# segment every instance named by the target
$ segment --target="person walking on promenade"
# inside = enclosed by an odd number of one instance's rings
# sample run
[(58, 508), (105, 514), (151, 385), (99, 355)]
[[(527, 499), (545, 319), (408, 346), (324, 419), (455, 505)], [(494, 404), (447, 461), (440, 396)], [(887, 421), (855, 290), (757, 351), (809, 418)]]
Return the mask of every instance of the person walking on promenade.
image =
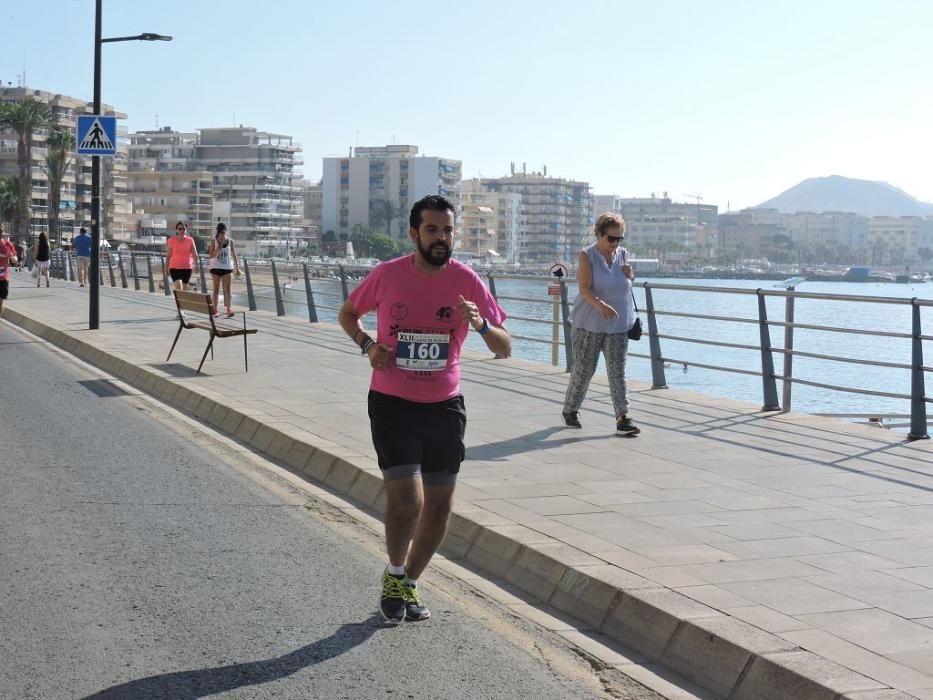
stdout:
[(76, 255), (77, 275), (80, 287), (84, 287), (88, 280), (88, 272), (91, 256), (92, 238), (87, 232), (86, 227), (81, 227), (79, 235), (74, 237), (73, 242), (73, 247)]
[(226, 236), (226, 225), (221, 222), (216, 225), (216, 236), (210, 241), (209, 252), (209, 270), (212, 277), (213, 289), (212, 293), (213, 305), (215, 315), (219, 315), (218, 299), (221, 283), (223, 287), (227, 318), (233, 318), (231, 284), (231, 274), (235, 272), (239, 276), (239, 268), (234, 241)]
[(16, 249), (9, 239), (9, 235), (4, 230), (2, 224), (0, 224), (0, 316), (2, 316), (4, 303), (8, 297), (9, 285), (9, 269), (11, 265), (18, 265), (18, 258)]
[(34, 247), (34, 263), (38, 268), (38, 275), (36, 275), (37, 283), (37, 287), (41, 286), (42, 277), (44, 276), (46, 281), (46, 287), (50, 287), (49, 280), (49, 270), (51, 250), (47, 235), (44, 231), (40, 233)]
[(630, 436), (638, 434), (640, 430), (628, 416), (629, 405), (625, 373), (628, 339), (627, 333), (633, 326), (636, 319), (632, 294), (633, 270), (627, 262), (627, 251), (619, 245), (624, 240), (625, 224), (621, 217), (612, 213), (605, 213), (598, 217), (595, 226), (596, 242), (581, 251), (578, 262), (577, 277), (579, 291), (574, 301), (571, 316), (573, 365), (566, 393), (562, 415), (566, 426), (580, 429), (579, 410), (597, 366), (600, 352), (605, 359), (611, 398), (616, 413), (616, 434)]
[[(16, 247), (17, 253), (17, 262), (16, 269), (18, 272), (22, 270), (26, 263), (25, 258), (26, 260), (27, 245), (25, 239), (20, 239), (20, 240)], [(0, 230), (2, 230), (2, 226), (0, 226)]]
[(169, 269), (169, 274), (175, 288), (183, 291), (187, 289), (195, 264), (198, 257), (194, 239), (186, 234), (187, 226), (184, 222), (178, 221), (175, 228), (175, 235), (166, 241), (166, 263)]
[[(387, 501), (384, 520), (388, 565), (382, 576), (380, 611), (389, 623), (424, 620), (431, 616), (418, 589), (418, 580), (446, 534), (457, 476), (465, 454), (464, 440), (466, 417), (464, 400), (460, 392), (460, 350), (471, 328), (482, 336), (488, 348), (498, 355), (509, 356), (512, 339), (503, 324), (507, 316), (475, 272), (466, 265), (450, 259), (455, 231), (455, 211), (449, 200), (434, 194), (417, 201), (410, 212), (410, 232), (414, 253), (377, 265), (350, 295), (338, 314), (340, 325), (366, 355), (372, 368), (368, 407), (373, 442), (384, 481)], [(376, 339), (362, 328), (361, 316), (376, 310)]]

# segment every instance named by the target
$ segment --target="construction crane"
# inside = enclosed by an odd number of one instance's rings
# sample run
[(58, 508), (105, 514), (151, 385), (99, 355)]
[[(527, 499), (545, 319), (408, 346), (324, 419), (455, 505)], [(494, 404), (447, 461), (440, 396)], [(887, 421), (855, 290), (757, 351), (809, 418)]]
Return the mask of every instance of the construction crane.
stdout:
[(700, 217), (700, 204), (703, 199), (702, 195), (698, 194), (687, 194), (683, 193), (682, 196), (691, 198), (696, 199), (697, 205), (697, 225), (699, 225)]

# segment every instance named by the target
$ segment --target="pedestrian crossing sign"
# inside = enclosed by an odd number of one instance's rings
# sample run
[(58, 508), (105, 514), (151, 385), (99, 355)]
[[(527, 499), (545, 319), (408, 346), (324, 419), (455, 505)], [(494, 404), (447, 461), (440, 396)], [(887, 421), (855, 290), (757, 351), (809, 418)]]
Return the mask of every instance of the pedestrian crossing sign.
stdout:
[(81, 115), (77, 116), (76, 151), (78, 155), (114, 156), (116, 152), (116, 117), (100, 115)]

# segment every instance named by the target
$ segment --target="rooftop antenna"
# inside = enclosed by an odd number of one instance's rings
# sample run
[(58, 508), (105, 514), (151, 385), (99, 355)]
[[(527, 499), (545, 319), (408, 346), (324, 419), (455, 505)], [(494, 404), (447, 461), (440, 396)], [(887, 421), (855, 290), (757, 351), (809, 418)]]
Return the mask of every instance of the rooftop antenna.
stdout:
[(159, 115), (157, 114), (155, 114), (155, 129), (158, 131), (160, 127), (159, 126)]

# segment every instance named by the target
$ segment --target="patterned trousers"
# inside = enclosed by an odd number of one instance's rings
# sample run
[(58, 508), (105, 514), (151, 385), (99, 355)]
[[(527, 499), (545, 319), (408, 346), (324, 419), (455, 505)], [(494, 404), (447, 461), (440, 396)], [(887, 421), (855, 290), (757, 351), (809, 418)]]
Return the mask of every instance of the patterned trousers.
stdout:
[(578, 411), (586, 394), (590, 381), (596, 370), (601, 351), (605, 359), (611, 397), (617, 418), (628, 413), (629, 405), (625, 373), (628, 339), (626, 333), (596, 333), (574, 327), (572, 333), (573, 366), (566, 393), (563, 411), (567, 413)]

